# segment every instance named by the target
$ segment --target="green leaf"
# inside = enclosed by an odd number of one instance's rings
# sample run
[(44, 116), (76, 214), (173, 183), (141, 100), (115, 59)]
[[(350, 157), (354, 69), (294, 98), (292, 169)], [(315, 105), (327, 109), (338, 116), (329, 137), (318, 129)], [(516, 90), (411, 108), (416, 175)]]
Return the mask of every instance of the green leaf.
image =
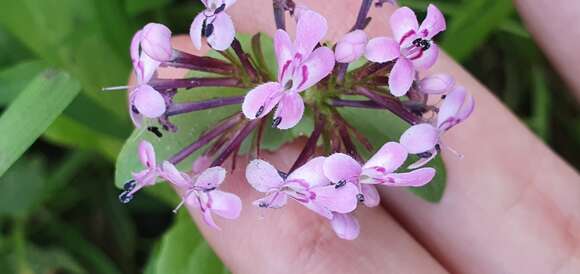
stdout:
[(474, 0), (464, 3), (451, 21), (441, 44), (448, 54), (449, 54), (457, 60), (462, 61), (481, 45), (493, 31), (506, 21), (513, 12), (513, 5), (511, 1), (505, 0)]
[(63, 273), (80, 274), (87, 273), (76, 260), (63, 250), (59, 248), (42, 248), (29, 244), (27, 247), (27, 260), (33, 273)]
[(225, 267), (207, 244), (192, 221), (186, 210), (182, 210), (171, 229), (163, 236), (157, 256), (153, 258), (155, 267), (154, 273), (160, 274), (165, 273), (179, 274), (194, 273), (204, 274), (207, 273), (222, 273)]
[(25, 61), (0, 71), (0, 106), (8, 105), (14, 99), (18, 96), (18, 95), (30, 82), (35, 77), (47, 67), (41, 61)]
[(0, 216), (21, 217), (26, 217), (42, 196), (42, 192), (45, 181), (44, 177), (45, 171), (43, 163), (40, 158), (32, 158), (24, 157), (11, 167), (4, 176), (0, 177)]
[(0, 132), (4, 133), (0, 143), (0, 177), (48, 127), (63, 111), (77, 95), (80, 91), (80, 87), (77, 81), (73, 80), (69, 75), (58, 71), (49, 70), (34, 79), (6, 110), (0, 118)]
[(159, 9), (171, 2), (171, 0), (127, 0), (125, 1), (126, 11), (127, 11), (129, 15), (136, 15), (143, 12), (153, 10)]
[(532, 92), (533, 97), (532, 114), (529, 121), (530, 125), (537, 135), (545, 141), (548, 141), (550, 132), (551, 99), (545, 74), (542, 68), (538, 66), (534, 66), (531, 71), (531, 78), (533, 82), (533, 88)]
[[(368, 158), (385, 143), (389, 141), (393, 141), (398, 142), (400, 135), (410, 126), (390, 112), (380, 110), (358, 109), (345, 108), (339, 110), (345, 119), (367, 137), (373, 146), (375, 151), (369, 152), (361, 148), (362, 156)], [(446, 185), (446, 171), (443, 163), (441, 157), (437, 157), (427, 165), (433, 167), (438, 171), (435, 177), (431, 182), (425, 186), (417, 188), (407, 188), (413, 193), (427, 201), (435, 203), (439, 201), (443, 196)], [(408, 159), (406, 165), (412, 162), (417, 159)]]

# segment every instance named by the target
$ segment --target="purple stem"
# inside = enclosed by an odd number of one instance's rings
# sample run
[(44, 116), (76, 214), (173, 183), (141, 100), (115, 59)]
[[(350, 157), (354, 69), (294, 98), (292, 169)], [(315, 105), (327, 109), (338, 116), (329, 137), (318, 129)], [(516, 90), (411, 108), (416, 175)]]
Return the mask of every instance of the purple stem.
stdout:
[(318, 140), (321, 134), (322, 130), (324, 126), (324, 121), (322, 115), (318, 114), (316, 118), (315, 126), (313, 131), (303, 149), (291, 168), (288, 172), (288, 174), (292, 173), (295, 170), (307, 162), (310, 157), (314, 154)]
[(207, 100), (189, 103), (174, 104), (170, 106), (166, 112), (166, 116), (171, 116), (203, 110), (208, 109), (237, 104), (241, 104), (244, 100), (244, 96), (237, 96), (235, 97), (227, 97)]
[(257, 79), (257, 72), (255, 68), (251, 63), (247, 53), (245, 53), (239, 41), (235, 37), (233, 42), (232, 42), (231, 46), (238, 57), (241, 63), (244, 68), (244, 70), (248, 75), (253, 82)]
[(362, 101), (356, 100), (333, 99), (332, 99), (329, 102), (331, 106), (338, 107), (352, 107), (357, 108), (378, 109), (383, 109), (385, 108), (381, 105), (373, 101), (369, 100)]
[(397, 99), (383, 96), (372, 91), (364, 87), (356, 87), (355, 90), (357, 93), (366, 97), (384, 107), (408, 123), (412, 125), (419, 123), (421, 120), (421, 118), (417, 116), (403, 106), (401, 102)]
[(190, 89), (200, 87), (244, 87), (241, 82), (241, 81), (236, 78), (228, 77), (210, 78), (212, 77), (202, 78), (196, 78), (174, 79), (156, 79), (149, 82), (149, 85), (156, 89), (160, 91), (178, 89), (182, 88), (186, 89)]
[(231, 75), (235, 72), (235, 67), (228, 63), (218, 59), (210, 57), (202, 57), (194, 55), (181, 51), (174, 49), (173, 55), (174, 57), (173, 59), (167, 62), (163, 62), (160, 66), (164, 66), (180, 68), (184, 68), (192, 70), (208, 72), (227, 75)]
[(346, 153), (352, 156), (356, 160), (360, 162), (364, 162), (362, 158), (359, 154), (356, 149), (356, 147), (352, 141), (347, 128), (343, 125), (341, 125), (338, 130), (345, 148), (346, 149)]
[(351, 31), (359, 29), (364, 29), (368, 23), (370, 19), (370, 18), (367, 17), (370, 9), (372, 5), (373, 0), (362, 0), (360, 9), (357, 17), (356, 22)]
[(273, 0), (273, 8), (276, 27), (276, 29), (280, 29), (285, 30), (285, 12), (286, 10), (290, 11), (291, 15), (293, 12), (295, 7), (295, 3), (291, 0)]
[(240, 148), (239, 147), (245, 139), (258, 124), (261, 119), (257, 119), (248, 122), (238, 133), (231, 142), (218, 156), (212, 163), (211, 166), (218, 166), (222, 165), (225, 160), (236, 150)]
[(360, 80), (373, 74), (394, 64), (393, 62), (386, 62), (384, 63), (369, 63), (371, 64), (365, 66), (356, 72), (355, 77), (356, 80)]
[(219, 136), (237, 124), (240, 116), (237, 114), (232, 117), (227, 118), (212, 129), (201, 135), (195, 142), (183, 149), (179, 152), (171, 157), (168, 161), (174, 164), (177, 164), (189, 156), (196, 151), (210, 142), (215, 138)]

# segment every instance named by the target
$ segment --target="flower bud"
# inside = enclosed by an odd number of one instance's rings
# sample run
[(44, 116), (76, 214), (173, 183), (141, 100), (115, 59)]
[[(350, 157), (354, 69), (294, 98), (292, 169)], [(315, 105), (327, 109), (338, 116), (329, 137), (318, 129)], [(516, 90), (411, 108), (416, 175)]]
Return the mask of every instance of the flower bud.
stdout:
[(155, 23), (149, 23), (143, 28), (141, 46), (144, 52), (151, 57), (151, 58), (161, 62), (170, 60), (172, 56), (171, 37), (171, 31), (165, 26), (161, 24)]
[(453, 88), (455, 84), (455, 80), (451, 75), (447, 74), (437, 74), (426, 77), (419, 81), (417, 86), (419, 91), (426, 94), (443, 94), (449, 92)]
[(350, 63), (358, 59), (364, 54), (368, 38), (365, 32), (361, 30), (356, 30), (347, 34), (338, 42), (336, 47), (335, 52), (336, 61), (342, 63)]

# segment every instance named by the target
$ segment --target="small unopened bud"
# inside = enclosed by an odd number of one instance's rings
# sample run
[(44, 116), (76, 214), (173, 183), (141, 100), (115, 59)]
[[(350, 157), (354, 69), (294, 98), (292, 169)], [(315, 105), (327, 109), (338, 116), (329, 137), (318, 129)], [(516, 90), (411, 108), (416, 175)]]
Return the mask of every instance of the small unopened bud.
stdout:
[(355, 61), (358, 59), (364, 54), (368, 38), (367, 34), (361, 30), (355, 30), (345, 35), (337, 44), (335, 51), (335, 57), (337, 62), (342, 63), (350, 63)]
[(172, 34), (169, 28), (161, 24), (155, 23), (149, 23), (143, 28), (141, 46), (144, 52), (150, 57), (155, 60), (160, 62), (167, 61), (171, 60), (172, 55), (171, 36)]
[(445, 74), (437, 74), (426, 77), (419, 81), (417, 86), (418, 90), (426, 94), (443, 94), (451, 91), (455, 84), (455, 80), (451, 75)]

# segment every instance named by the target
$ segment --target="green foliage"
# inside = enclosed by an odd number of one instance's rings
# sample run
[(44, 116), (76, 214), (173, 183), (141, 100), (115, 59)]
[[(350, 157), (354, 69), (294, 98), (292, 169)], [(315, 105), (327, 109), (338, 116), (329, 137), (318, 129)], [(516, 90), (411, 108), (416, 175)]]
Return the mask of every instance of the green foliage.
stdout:
[(0, 156), (0, 174), (1, 176), (47, 128), (60, 114), (76, 96), (80, 90), (79, 84), (67, 74), (52, 70), (47, 70), (35, 78), (13, 102), (3, 114), (0, 118), (0, 132), (3, 132), (3, 137), (0, 141), (0, 150), (2, 153)]

